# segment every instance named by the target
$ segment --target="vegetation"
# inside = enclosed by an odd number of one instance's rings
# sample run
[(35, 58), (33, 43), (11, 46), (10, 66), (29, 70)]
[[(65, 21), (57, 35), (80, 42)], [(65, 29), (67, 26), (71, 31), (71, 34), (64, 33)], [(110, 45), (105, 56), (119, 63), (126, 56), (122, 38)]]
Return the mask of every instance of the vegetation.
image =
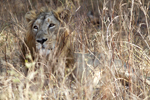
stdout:
[[(138, 100), (146, 100), (150, 99), (150, 60), (149, 56), (150, 44), (150, 1), (148, 0), (41, 0), (1, 0), (0, 7), (0, 72), (0, 100), (51, 100), (55, 99), (64, 100), (111, 100), (125, 100), (131, 99)], [(44, 6), (50, 7), (54, 10), (60, 6), (64, 6), (71, 11), (70, 21), (66, 25), (70, 28), (70, 33), (74, 33), (74, 40), (75, 48), (74, 52), (76, 57), (76, 63), (71, 66), (73, 67), (65, 68), (65, 58), (60, 58), (61, 62), (57, 62), (58, 58), (54, 58), (53, 54), (47, 59), (42, 59), (39, 57), (33, 60), (30, 54), (26, 57), (32, 61), (28, 62), (27, 60), (25, 66), (21, 61), (20, 56), (22, 55), (21, 48), (21, 44), (24, 43), (24, 38), (27, 28), (27, 24), (24, 17), (25, 13), (32, 9), (37, 9)], [(29, 68), (27, 76), (25, 74), (25, 68)], [(75, 74), (76, 69), (78, 69), (77, 73)]]

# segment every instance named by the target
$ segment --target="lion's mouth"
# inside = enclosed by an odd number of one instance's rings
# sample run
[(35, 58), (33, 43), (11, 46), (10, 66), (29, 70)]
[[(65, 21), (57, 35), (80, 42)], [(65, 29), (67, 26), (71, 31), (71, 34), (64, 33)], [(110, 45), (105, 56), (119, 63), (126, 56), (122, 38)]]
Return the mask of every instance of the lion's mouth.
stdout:
[(48, 49), (46, 45), (42, 44), (37, 44), (36, 47), (36, 49), (39, 54), (40, 55), (42, 56), (46, 56), (50, 54), (51, 50), (52, 49)]
[(42, 44), (41, 49), (45, 49), (45, 46), (43, 45)]

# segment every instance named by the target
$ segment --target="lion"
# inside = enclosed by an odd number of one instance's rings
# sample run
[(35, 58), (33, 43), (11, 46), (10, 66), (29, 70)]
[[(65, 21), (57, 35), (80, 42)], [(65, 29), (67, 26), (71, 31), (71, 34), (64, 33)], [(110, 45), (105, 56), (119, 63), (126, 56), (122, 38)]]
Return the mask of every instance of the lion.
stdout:
[[(67, 24), (70, 19), (70, 14), (69, 10), (61, 8), (54, 10), (45, 7), (38, 10), (32, 10), (26, 13), (25, 17), (28, 24), (28, 27), (25, 39), (25, 42), (22, 48), (23, 56), (23, 61), (29, 61), (31, 60), (26, 57), (29, 54), (31, 54), (33, 60), (35, 60), (36, 57), (37, 59), (37, 53), (40, 57), (44, 57), (49, 60), (47, 57), (52, 54), (54, 58), (55, 57), (58, 58), (57, 64), (58, 63), (64, 58), (65, 66), (67, 68), (71, 68), (71, 73), (72, 71), (75, 76), (79, 76), (79, 80), (80, 78), (81, 75), (82, 77), (82, 73), (84, 69), (82, 64), (83, 62), (86, 63), (85, 60), (86, 59), (88, 59), (87, 63), (91, 65), (99, 66), (99, 62), (97, 59), (93, 59), (96, 58), (90, 54), (84, 54), (76, 52), (75, 49), (78, 49), (73, 45), (75, 45), (74, 36), (77, 33), (75, 32), (70, 32), (69, 28), (66, 27), (66, 22)], [(89, 74), (90, 67), (89, 69), (88, 67), (86, 72)], [(28, 71), (25, 71), (25, 75), (27, 75)], [(52, 71), (53, 73), (55, 69), (52, 69)], [(83, 56), (85, 56), (85, 59), (84, 58)], [(49, 67), (53, 67), (53, 64), (52, 66)], [(75, 66), (76, 68), (73, 67)]]
[[(27, 60), (27, 57), (25, 57), (29, 54), (31, 54), (33, 61), (36, 57), (35, 52), (41, 56), (49, 56), (50, 53), (55, 52), (55, 56), (57, 56), (57, 58), (66, 58), (67, 61), (66, 66), (69, 66), (69, 64), (73, 64), (74, 60), (73, 59), (73, 44), (71, 40), (72, 34), (70, 33), (68, 28), (66, 28), (66, 23), (68, 22), (69, 18), (69, 10), (60, 8), (56, 9), (58, 10), (53, 10), (49, 8), (44, 7), (39, 10), (32, 10), (26, 13), (25, 17), (28, 24), (27, 25), (28, 27), (24, 41), (25, 42), (22, 47), (23, 57), (23, 61)], [(70, 59), (67, 59), (68, 58)], [(29, 59), (28, 60), (29, 62)], [(27, 72), (26, 73), (27, 75)]]

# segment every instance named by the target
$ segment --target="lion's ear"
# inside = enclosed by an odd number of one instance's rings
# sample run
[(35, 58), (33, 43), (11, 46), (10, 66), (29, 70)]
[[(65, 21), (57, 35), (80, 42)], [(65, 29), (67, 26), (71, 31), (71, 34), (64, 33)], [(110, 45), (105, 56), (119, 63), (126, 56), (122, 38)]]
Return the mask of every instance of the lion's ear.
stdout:
[(37, 12), (36, 10), (32, 10), (30, 11), (25, 14), (25, 18), (28, 23), (34, 19), (36, 18)]
[(55, 17), (62, 21), (67, 23), (69, 21), (70, 17), (70, 11), (68, 9), (60, 8), (62, 7), (58, 8), (55, 12), (54, 10), (55, 16)]

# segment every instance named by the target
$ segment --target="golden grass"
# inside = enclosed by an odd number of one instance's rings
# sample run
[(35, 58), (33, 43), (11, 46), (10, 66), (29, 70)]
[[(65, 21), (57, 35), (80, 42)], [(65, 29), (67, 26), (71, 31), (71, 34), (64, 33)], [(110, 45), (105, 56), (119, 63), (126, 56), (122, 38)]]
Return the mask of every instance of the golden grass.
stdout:
[[(8, 0), (6, 1), (1, 1), (0, 8), (0, 72), (0, 100), (51, 100), (55, 99), (64, 100), (108, 100), (112, 99), (116, 100), (126, 99), (145, 100), (149, 99), (150, 92), (150, 63), (149, 52), (150, 48), (149, 45), (150, 23), (150, 0), (81, 0), (80, 2), (75, 0), (47, 0), (43, 1), (37, 0)], [(51, 55), (48, 60), (38, 58), (33, 61), (30, 56), (28, 56), (31, 62), (26, 62), (26, 66), (22, 64), (19, 57), (22, 53), (20, 49), (25, 35), (27, 24), (24, 17), (25, 13), (34, 7), (36, 9), (43, 6), (49, 6), (54, 9), (61, 5), (69, 7), (72, 12), (72, 19), (68, 25), (71, 31), (76, 33), (74, 37), (76, 61), (72, 68), (65, 68), (65, 59), (64, 58), (57, 62), (57, 58)], [(26, 77), (24, 67), (29, 67), (28, 75)], [(90, 12), (94, 12), (93, 15), (89, 16)], [(69, 77), (72, 75), (73, 79)]]

